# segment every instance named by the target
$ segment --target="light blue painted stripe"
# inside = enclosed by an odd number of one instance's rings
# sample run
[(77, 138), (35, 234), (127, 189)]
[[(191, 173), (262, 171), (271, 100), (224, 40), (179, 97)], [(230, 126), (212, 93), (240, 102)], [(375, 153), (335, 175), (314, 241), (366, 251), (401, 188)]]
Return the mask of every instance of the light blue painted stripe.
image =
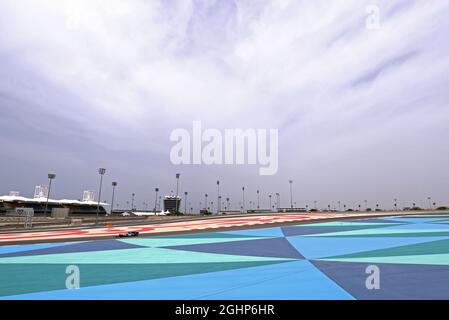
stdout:
[(281, 229), (281, 228), (276, 227), (274, 228), (252, 229), (250, 230), (241, 230), (222, 232), (224, 233), (237, 235), (248, 236), (253, 236), (274, 237), (283, 237), (284, 235)]
[(274, 265), (263, 266), (195, 275), (107, 285), (82, 288), (78, 290), (62, 290), (21, 295), (1, 298), (12, 300), (76, 300), (80, 299), (93, 300), (104, 299), (167, 300), (243, 299), (355, 299), (307, 261), (296, 261)]
[(307, 259), (315, 259), (352, 253), (369, 251), (379, 249), (390, 248), (405, 245), (427, 242), (438, 240), (446, 239), (449, 237), (388, 237), (384, 238), (380, 237), (366, 238), (336, 238), (314, 237), (306, 237), (296, 236), (294, 237), (287, 237), (288, 241)]
[(400, 229), (407, 230), (430, 230), (428, 231), (436, 230), (440, 231), (447, 230), (449, 231), (449, 225), (439, 224), (436, 223), (436, 221), (431, 221), (433, 222), (421, 223), (407, 224), (395, 226), (387, 227), (389, 229), (395, 229), (402, 230)]
[(388, 219), (390, 220), (394, 220), (399, 222), (418, 223), (423, 223), (430, 222), (434, 221), (443, 220), (443, 218), (416, 218), (408, 217), (404, 217), (402, 218)]

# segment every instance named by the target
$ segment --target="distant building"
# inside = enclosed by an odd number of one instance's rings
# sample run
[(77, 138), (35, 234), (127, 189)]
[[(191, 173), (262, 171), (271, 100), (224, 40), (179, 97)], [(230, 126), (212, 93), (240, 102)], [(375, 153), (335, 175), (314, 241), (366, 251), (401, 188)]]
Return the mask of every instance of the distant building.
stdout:
[(175, 213), (180, 210), (181, 200), (182, 199), (178, 196), (179, 197), (173, 196), (165, 196), (164, 199), (164, 211), (168, 211), (171, 213)]
[[(35, 194), (34, 198), (29, 198), (23, 197), (16, 191), (12, 192), (7, 196), (0, 196), (0, 215), (3, 215), (15, 212), (16, 208), (33, 208), (35, 215), (43, 215), (46, 207), (48, 189), (44, 188), (47, 186), (37, 186), (35, 190)], [(69, 215), (77, 215), (96, 214), (98, 203), (92, 200), (94, 199), (84, 201), (64, 199), (60, 200), (48, 199), (48, 214), (50, 214), (53, 209), (60, 209), (64, 208), (69, 209)], [(107, 213), (104, 207), (109, 204), (104, 203), (100, 203), (100, 214), (103, 215)]]
[[(34, 197), (35, 199), (40, 198), (47, 198), (48, 193), (49, 189), (49, 186), (45, 185), (40, 185), (35, 187)], [(10, 192), (10, 196), (13, 195), (13, 192)], [(19, 194), (17, 193), (16, 195), (18, 196)]]

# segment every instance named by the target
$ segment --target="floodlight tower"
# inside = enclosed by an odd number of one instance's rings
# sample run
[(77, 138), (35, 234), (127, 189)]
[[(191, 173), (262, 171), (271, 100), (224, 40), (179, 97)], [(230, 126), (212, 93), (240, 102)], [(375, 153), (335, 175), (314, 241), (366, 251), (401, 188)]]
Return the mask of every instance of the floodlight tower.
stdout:
[(179, 182), (180, 175), (178, 172), (176, 175), (177, 184), (176, 187), (176, 214), (179, 212), (179, 205), (178, 198)]
[(44, 214), (45, 217), (47, 215), (48, 205), (51, 189), (52, 180), (55, 179), (56, 175), (57, 174), (49, 173), (48, 176), (49, 182), (49, 186), (47, 194), (46, 204)]
[(112, 194), (111, 209), (111, 215), (112, 215), (114, 207), (114, 201), (115, 193), (115, 189), (118, 183), (114, 181), (113, 183), (112, 181), (112, 186), (113, 190)]
[(293, 180), (291, 180), (289, 181), (290, 185), (290, 189), (291, 203), (291, 207), (293, 210), (293, 201), (292, 190)]
[(155, 188), (155, 201), (154, 210), (156, 213), (158, 202), (157, 204), (158, 200), (158, 196), (159, 188)]
[(104, 168), (100, 168), (98, 171), (100, 175), (100, 183), (98, 199), (96, 215), (96, 226), (98, 223), (99, 215), (101, 195), (102, 188), (103, 176), (105, 175), (106, 171), (106, 169)]
[(217, 213), (219, 213), (220, 209), (220, 182), (218, 179), (216, 183), (217, 183)]

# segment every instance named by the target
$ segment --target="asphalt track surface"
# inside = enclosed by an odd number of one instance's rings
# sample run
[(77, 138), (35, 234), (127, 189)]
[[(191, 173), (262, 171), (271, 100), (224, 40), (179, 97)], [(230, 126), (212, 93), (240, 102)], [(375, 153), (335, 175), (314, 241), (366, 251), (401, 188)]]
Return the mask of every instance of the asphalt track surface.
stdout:
[[(157, 236), (152, 235), (135, 238), (0, 246), (0, 299), (9, 300), (46, 299), (50, 300), (103, 299), (186, 299), (190, 300), (241, 299), (328, 299), (332, 300), (377, 299), (449, 299), (449, 214), (417, 214), (385, 217), (346, 217), (342, 222), (319, 219), (309, 220), (307, 224), (290, 222), (286, 225), (275, 224), (237, 230), (210, 231), (210, 225), (200, 233), (180, 234)], [(66, 289), (68, 267), (79, 269), (80, 288), (76, 290)], [(369, 289), (366, 285), (368, 277), (367, 268), (374, 265), (379, 269), (379, 289)]]
[[(332, 221), (366, 217), (381, 217), (385, 216), (398, 215), (398, 213), (376, 212), (369, 213), (310, 213), (284, 214), (280, 213), (257, 215), (248, 215), (226, 216), (203, 218), (196, 218), (188, 220), (184, 220), (146, 223), (141, 222), (130, 225), (118, 225), (111, 227), (86, 227), (72, 228), (50, 229), (43, 231), (33, 231), (4, 233), (0, 233), (0, 245), (8, 245), (72, 241), (92, 240), (99, 239), (111, 239), (115, 238), (120, 234), (135, 231), (145, 236), (155, 236), (205, 232), (214, 231), (234, 230), (254, 228), (259, 228), (265, 226), (280, 226), (284, 225), (308, 223), (320, 220)], [(401, 212), (401, 215), (417, 214), (415, 212)]]

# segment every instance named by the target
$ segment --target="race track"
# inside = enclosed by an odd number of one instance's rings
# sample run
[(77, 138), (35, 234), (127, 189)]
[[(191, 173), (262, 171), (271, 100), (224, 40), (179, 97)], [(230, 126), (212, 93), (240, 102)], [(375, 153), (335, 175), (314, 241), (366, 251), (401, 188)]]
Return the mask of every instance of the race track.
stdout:
[[(9, 246), (0, 246), (0, 299), (449, 299), (449, 215), (428, 215), (423, 214), (382, 218), (366, 218), (342, 221), (323, 222), (316, 221), (306, 224), (243, 230), (149, 237)], [(80, 289), (72, 290), (66, 288), (68, 266), (79, 268)], [(375, 265), (378, 269), (380, 289), (367, 289), (367, 267)]]
[[(259, 227), (265, 225), (279, 225), (298, 222), (303, 223), (318, 220), (345, 219), (353, 217), (368, 216), (373, 217), (386, 215), (386, 212), (381, 212), (373, 213), (313, 213), (291, 214), (275, 214), (228, 216), (198, 219), (187, 221), (133, 225), (129, 226), (90, 228), (75, 228), (43, 231), (4, 233), (0, 233), (0, 245), (34, 243), (56, 242), (113, 238), (119, 234), (131, 231), (136, 231), (143, 235), (159, 235), (219, 230), (223, 230), (231, 228)], [(413, 213), (407, 212), (403, 212), (404, 215)]]

